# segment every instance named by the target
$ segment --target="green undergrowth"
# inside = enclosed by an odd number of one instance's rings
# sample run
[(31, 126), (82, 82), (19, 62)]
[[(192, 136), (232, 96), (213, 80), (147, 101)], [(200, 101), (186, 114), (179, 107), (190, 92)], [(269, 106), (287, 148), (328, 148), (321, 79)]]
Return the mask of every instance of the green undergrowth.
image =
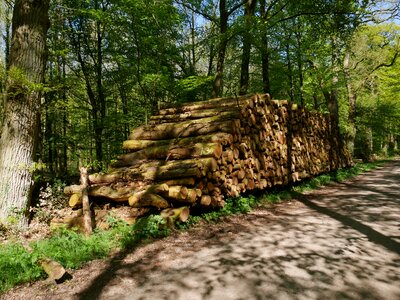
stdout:
[(170, 233), (170, 229), (166, 226), (166, 222), (158, 215), (150, 215), (139, 220), (135, 225), (131, 226), (123, 222), (115, 222), (109, 231), (97, 230), (90, 236), (85, 236), (73, 230), (62, 229), (56, 230), (50, 238), (32, 242), (28, 246), (24, 246), (20, 243), (15, 242), (11, 242), (0, 245), (0, 293), (4, 292), (10, 288), (18, 284), (44, 278), (46, 277), (40, 265), (40, 260), (46, 258), (52, 259), (60, 263), (67, 269), (77, 269), (87, 262), (95, 259), (106, 258), (111, 252), (130, 248), (147, 239), (152, 239), (166, 236)]
[[(91, 235), (87, 237), (74, 231), (62, 229), (55, 232), (52, 237), (30, 243), (29, 247), (25, 247), (19, 242), (10, 242), (0, 245), (0, 293), (18, 284), (44, 278), (45, 274), (40, 266), (40, 260), (44, 258), (50, 258), (62, 264), (67, 269), (77, 269), (90, 260), (108, 257), (112, 251), (129, 249), (146, 240), (168, 236), (171, 229), (167, 226), (166, 221), (158, 215), (150, 215), (139, 220), (132, 227), (123, 222), (113, 221), (111, 230), (105, 231), (96, 231)], [(375, 163), (357, 164), (353, 168), (342, 169), (332, 173), (321, 175), (286, 189), (278, 190), (259, 195), (249, 195), (235, 198), (227, 199), (224, 208), (196, 215), (190, 216), (187, 222), (175, 224), (177, 229), (185, 230), (201, 222), (215, 222), (224, 217), (236, 214), (244, 214), (249, 212), (257, 206), (285, 201), (292, 198), (293, 192), (300, 193), (317, 188), (332, 182), (340, 182), (377, 167), (381, 162)]]

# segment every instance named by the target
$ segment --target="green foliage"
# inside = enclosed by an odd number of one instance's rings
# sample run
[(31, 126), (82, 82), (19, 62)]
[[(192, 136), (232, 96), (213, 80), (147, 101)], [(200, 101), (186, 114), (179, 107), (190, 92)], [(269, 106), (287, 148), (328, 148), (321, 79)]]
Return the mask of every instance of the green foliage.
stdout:
[(400, 70), (400, 65), (399, 60), (394, 60), (400, 51), (400, 26), (396, 24), (382, 24), (380, 25), (371, 25), (360, 28), (354, 36), (351, 46), (351, 72), (349, 82), (357, 97), (356, 109), (357, 115), (357, 127), (355, 139), (355, 155), (366, 161), (370, 158), (372, 153), (383, 155), (394, 154), (395, 139), (400, 136), (400, 107), (399, 88), (400, 82), (397, 75)]
[(0, 245), (0, 293), (20, 283), (26, 282), (39, 279), (43, 277), (43, 272), (41, 268), (38, 264), (38, 255), (29, 253), (21, 244), (15, 244), (14, 243), (10, 244)]
[(176, 86), (177, 92), (177, 101), (181, 103), (190, 102), (207, 99), (212, 88), (212, 85), (214, 78), (213, 76), (189, 76), (178, 81)]
[(147, 217), (141, 218), (134, 224), (133, 229), (134, 232), (139, 239), (157, 238), (166, 236), (170, 234), (170, 230), (167, 226), (167, 221), (158, 215), (151, 215)]
[(115, 219), (111, 224), (112, 229), (108, 231), (98, 231), (87, 237), (77, 232), (63, 228), (57, 229), (51, 238), (33, 242), (30, 244), (31, 252), (27, 251), (21, 244), (12, 242), (0, 246), (0, 293), (8, 289), (17, 284), (42, 278), (44, 274), (38, 262), (40, 258), (50, 258), (60, 263), (66, 268), (77, 269), (84, 263), (95, 259), (107, 257), (113, 249), (122, 249), (133, 246), (144, 240), (167, 236), (170, 232), (164, 219), (157, 215), (150, 215), (139, 220), (134, 226), (130, 226), (125, 223)]
[(61, 229), (51, 238), (32, 243), (31, 247), (34, 253), (38, 254), (41, 257), (47, 257), (55, 260), (61, 263), (66, 268), (79, 268), (83, 263), (93, 259), (106, 257), (113, 247), (118, 246), (112, 241), (111, 236), (112, 232), (99, 232), (88, 237), (86, 237), (76, 232), (69, 230)]
[(12, 90), (9, 91), (15, 96), (19, 94), (28, 94), (34, 92), (41, 92), (45, 90), (43, 84), (39, 83), (33, 83), (29, 77), (27, 75), (25, 70), (22, 70), (15, 67), (11, 67), (7, 74), (8, 80), (12, 81)]
[(214, 222), (223, 217), (236, 214), (244, 214), (249, 212), (255, 205), (259, 203), (259, 199), (251, 195), (247, 197), (228, 198), (224, 207), (221, 209), (206, 213), (202, 214), (201, 217), (204, 220), (208, 222)]

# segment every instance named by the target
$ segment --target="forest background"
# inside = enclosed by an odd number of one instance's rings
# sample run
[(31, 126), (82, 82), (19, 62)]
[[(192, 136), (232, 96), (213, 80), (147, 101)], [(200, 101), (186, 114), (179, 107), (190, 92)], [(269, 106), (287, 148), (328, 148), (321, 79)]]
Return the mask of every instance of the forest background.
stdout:
[[(162, 104), (204, 100), (213, 97), (269, 92), (274, 99), (286, 99), (313, 110), (336, 115), (343, 138), (355, 156), (367, 160), (374, 154), (395, 154), (400, 144), (400, 64), (398, 57), (400, 46), (400, 2), (396, 0), (386, 1), (349, 1), (335, 0), (299, 1), (277, 0), (202, 0), (110, 0), (55, 0), (50, 2), (49, 17), (51, 26), (47, 34), (47, 46), (48, 50), (45, 81), (41, 86), (40, 119), (33, 170), (35, 182), (69, 182), (79, 171), (79, 166), (90, 166), (94, 170), (105, 170), (116, 156), (122, 152), (121, 145), (132, 129), (147, 122), (148, 117)], [(20, 76), (9, 70), (11, 41), (13, 1), (1, 0), (0, 5), (0, 28), (2, 35), (0, 46), (0, 97), (5, 100), (7, 78)], [(2, 120), (4, 104), (0, 113)]]

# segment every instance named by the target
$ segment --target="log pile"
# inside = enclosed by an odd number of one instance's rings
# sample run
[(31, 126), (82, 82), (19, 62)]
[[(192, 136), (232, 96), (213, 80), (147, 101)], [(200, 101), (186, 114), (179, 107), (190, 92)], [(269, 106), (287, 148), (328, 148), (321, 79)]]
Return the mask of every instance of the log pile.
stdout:
[[(126, 202), (133, 207), (155, 207), (161, 209), (173, 207), (188, 206), (223, 207), (225, 197), (234, 197), (251, 190), (260, 190), (279, 185), (283, 185), (351, 164), (351, 159), (345, 149), (333, 145), (331, 136), (335, 134), (330, 126), (327, 117), (304, 109), (286, 101), (271, 100), (270, 95), (262, 95), (222, 98), (161, 109), (157, 115), (151, 117), (149, 124), (135, 129), (123, 144), (126, 154), (120, 155), (107, 174), (100, 173), (88, 175), (89, 183), (87, 191), (91, 198), (104, 197), (113, 201)], [(64, 192), (71, 195), (70, 206), (80, 206), (82, 193), (81, 186), (68, 186)]]

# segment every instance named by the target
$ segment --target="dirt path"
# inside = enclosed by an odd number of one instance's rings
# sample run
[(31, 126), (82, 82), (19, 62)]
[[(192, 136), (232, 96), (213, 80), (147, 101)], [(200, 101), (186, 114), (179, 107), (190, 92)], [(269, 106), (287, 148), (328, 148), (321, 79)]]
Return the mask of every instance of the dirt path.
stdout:
[(97, 261), (89, 264), (81, 270), (74, 272), (72, 281), (56, 286), (45, 281), (18, 288), (5, 295), (7, 299), (215, 299), (400, 299), (400, 161), (396, 161), (362, 176), (351, 182), (333, 185), (307, 195), (298, 195), (298, 200), (280, 204), (269, 209), (259, 209), (248, 215), (229, 218), (223, 224), (202, 226), (139, 248), (129, 253), (124, 253), (108, 262)]

